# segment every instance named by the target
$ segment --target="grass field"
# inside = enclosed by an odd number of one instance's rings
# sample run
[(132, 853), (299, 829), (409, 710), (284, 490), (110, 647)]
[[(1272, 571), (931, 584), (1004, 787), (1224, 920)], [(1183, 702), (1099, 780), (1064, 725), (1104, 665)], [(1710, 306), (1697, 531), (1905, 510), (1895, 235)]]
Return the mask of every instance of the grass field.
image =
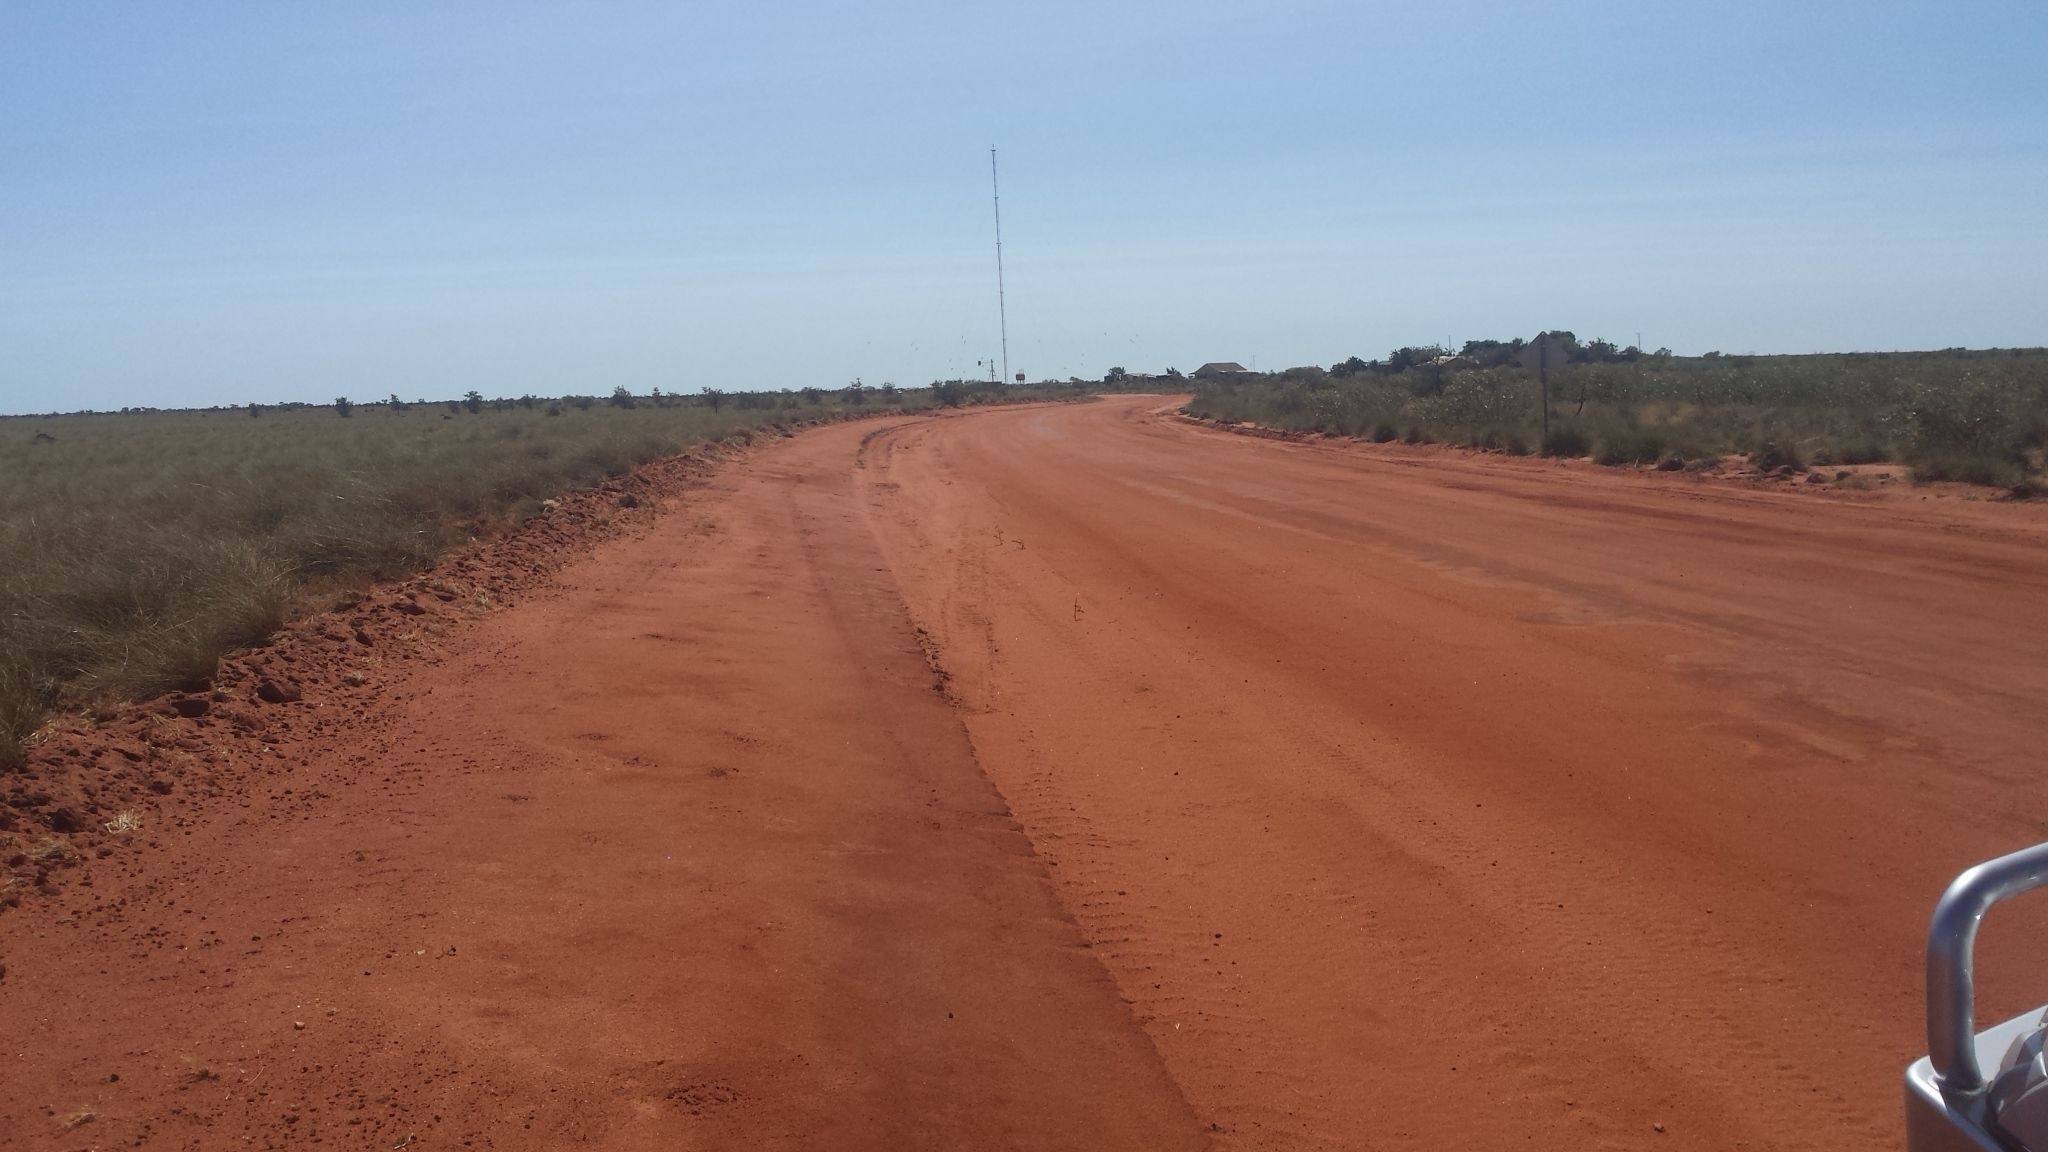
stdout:
[(624, 472), (640, 463), (744, 429), (961, 403), (1074, 395), (1073, 388), (1005, 390), (958, 383), (938, 388), (742, 393), (687, 397), (456, 402), (406, 405), (301, 406), (6, 418), (0, 427), (0, 639), (0, 767), (14, 761), (49, 709), (132, 698), (205, 682), (221, 653), (268, 635), (311, 593), (416, 571), (487, 524), (535, 514), (544, 498)]
[(1189, 412), (1203, 417), (1386, 441), (1439, 442), (1507, 452), (1591, 456), (1603, 463), (1667, 465), (1740, 452), (1769, 467), (1901, 462), (1920, 480), (1955, 480), (2029, 490), (2048, 442), (2048, 349), (1755, 357), (1640, 355), (1630, 360), (1570, 364), (1551, 372), (1551, 437), (1544, 443), (1536, 375), (1516, 366), (1352, 365), (1197, 383)]

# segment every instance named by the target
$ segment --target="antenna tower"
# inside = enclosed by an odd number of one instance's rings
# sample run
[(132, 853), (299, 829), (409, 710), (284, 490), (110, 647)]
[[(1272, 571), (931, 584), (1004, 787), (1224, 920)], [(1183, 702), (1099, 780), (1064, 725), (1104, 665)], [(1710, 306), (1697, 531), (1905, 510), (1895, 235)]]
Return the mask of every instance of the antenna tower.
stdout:
[(991, 146), (991, 174), (995, 224), (995, 238), (998, 275), (998, 293), (1000, 336), (1001, 340), (1002, 383), (1006, 384), (1011, 380), (1007, 356), (1007, 339), (1006, 306), (1004, 289), (1001, 229), (1000, 224), (1000, 198), (995, 147)]

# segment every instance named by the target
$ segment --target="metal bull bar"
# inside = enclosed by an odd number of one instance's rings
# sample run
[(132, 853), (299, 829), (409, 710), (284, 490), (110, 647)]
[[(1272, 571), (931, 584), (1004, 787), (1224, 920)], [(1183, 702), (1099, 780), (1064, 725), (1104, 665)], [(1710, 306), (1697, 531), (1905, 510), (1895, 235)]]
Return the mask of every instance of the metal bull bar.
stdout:
[(1980, 1033), (1974, 1032), (1974, 945), (1980, 922), (1993, 905), (2021, 893), (2048, 885), (2048, 843), (1977, 865), (1955, 878), (1938, 903), (1930, 926), (1926, 965), (1928, 1054), (1906, 1069), (1906, 1137), (1910, 1152), (2048, 1152), (2048, 1065), (2042, 1050), (2048, 1043), (2048, 1008), (2037, 1008)]

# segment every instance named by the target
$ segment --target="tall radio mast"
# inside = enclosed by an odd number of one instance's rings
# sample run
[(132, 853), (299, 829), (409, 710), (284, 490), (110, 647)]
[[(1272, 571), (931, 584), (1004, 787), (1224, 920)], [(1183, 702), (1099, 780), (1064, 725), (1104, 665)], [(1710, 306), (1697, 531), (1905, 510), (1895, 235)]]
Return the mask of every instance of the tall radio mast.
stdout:
[(996, 149), (991, 146), (991, 175), (995, 222), (995, 238), (998, 275), (998, 293), (1002, 370), (1002, 383), (1009, 384), (1010, 374), (1007, 357), (1006, 305), (1004, 296), (999, 183), (997, 174)]

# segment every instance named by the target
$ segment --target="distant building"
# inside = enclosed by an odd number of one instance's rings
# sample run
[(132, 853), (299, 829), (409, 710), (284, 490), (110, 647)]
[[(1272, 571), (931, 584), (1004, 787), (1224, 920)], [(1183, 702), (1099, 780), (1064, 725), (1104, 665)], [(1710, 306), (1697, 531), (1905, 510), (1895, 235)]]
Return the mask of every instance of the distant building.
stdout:
[(1192, 376), (1197, 379), (1214, 379), (1234, 375), (1250, 374), (1248, 369), (1236, 362), (1212, 362), (1204, 364), (1193, 372)]

